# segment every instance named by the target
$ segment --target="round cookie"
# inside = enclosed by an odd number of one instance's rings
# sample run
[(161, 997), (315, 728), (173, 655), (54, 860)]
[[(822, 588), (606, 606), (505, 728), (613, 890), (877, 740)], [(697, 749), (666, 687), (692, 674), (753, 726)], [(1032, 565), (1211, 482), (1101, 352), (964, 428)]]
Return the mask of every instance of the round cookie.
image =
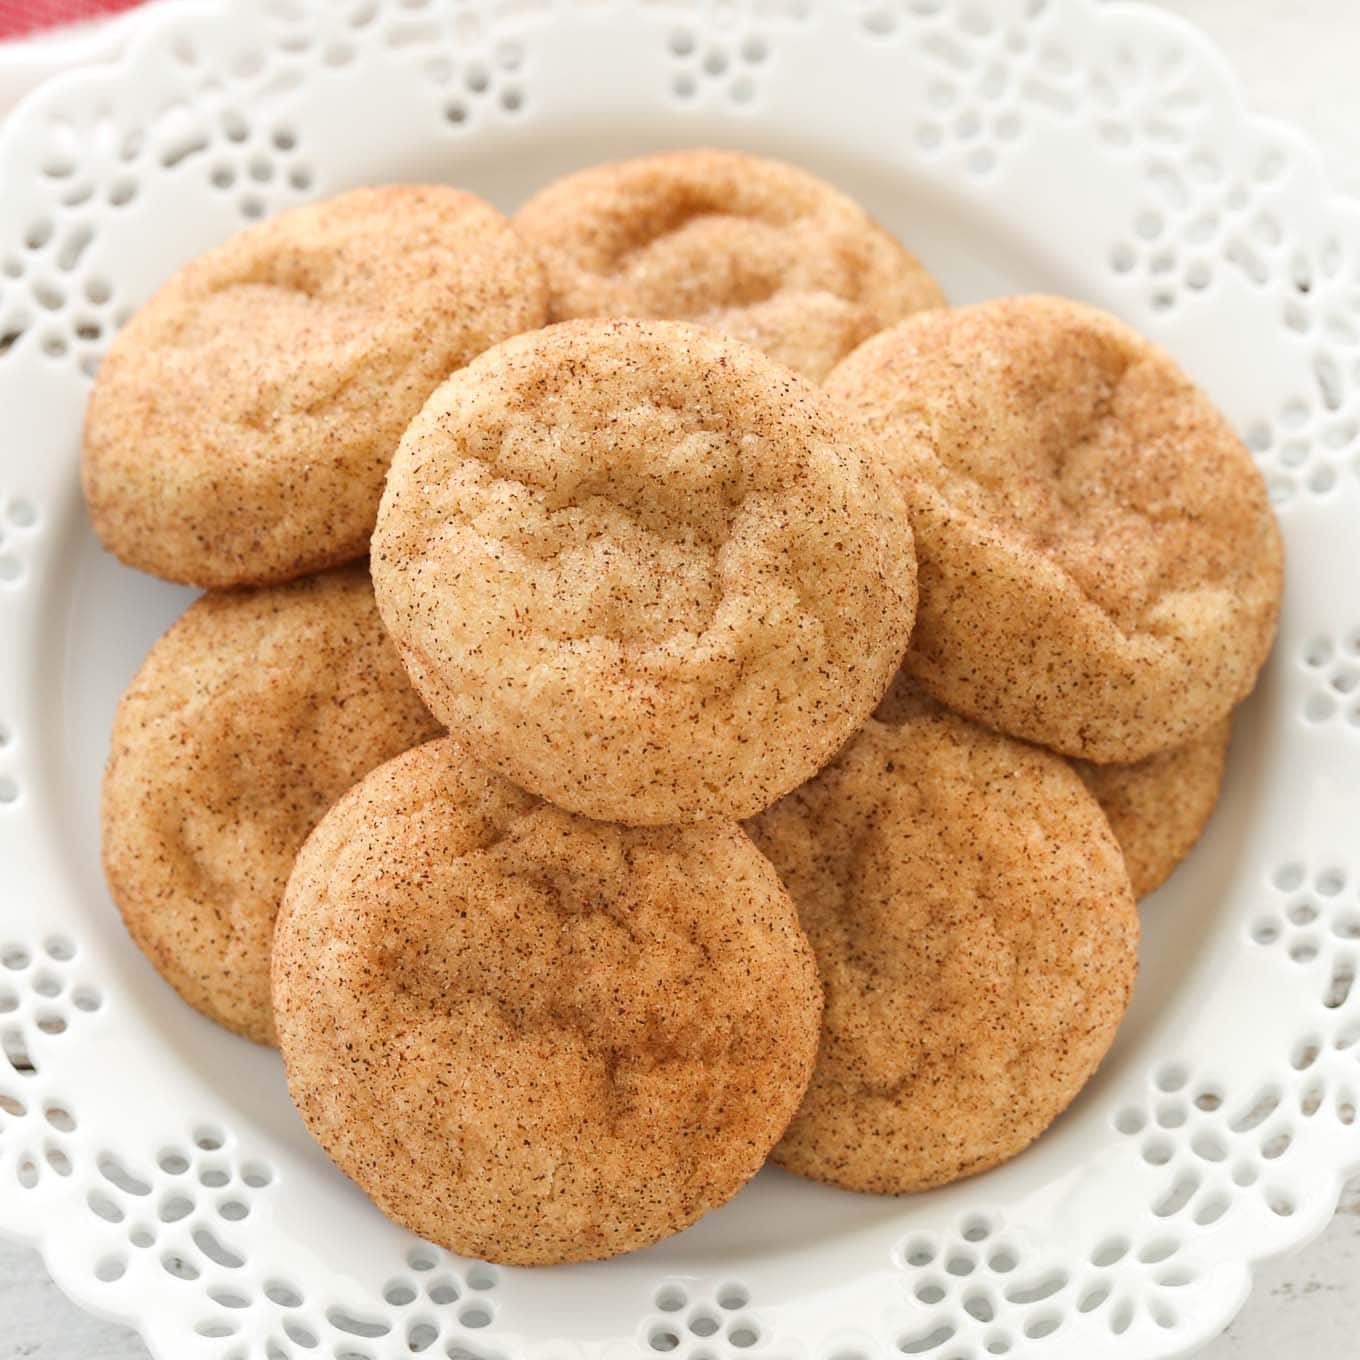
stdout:
[(515, 226), (545, 262), (552, 320), (607, 316), (686, 320), (715, 327), (755, 346), (816, 382), (868, 336), (920, 310), (945, 305), (941, 290), (916, 259), (852, 200), (825, 182), (787, 163), (734, 152), (695, 148), (600, 165), (557, 180), (530, 199), (515, 217)]
[(904, 504), (881, 460), (862, 454), (863, 434), (851, 416), (813, 387), (755, 350), (716, 332), (676, 323), (619, 320), (569, 322), (504, 342), (445, 383), (408, 430), (394, 459), (373, 542), (372, 570), (380, 607), (419, 693), (445, 725), (514, 782), (572, 812), (639, 826), (753, 814), (816, 772), (872, 710), (906, 647), (914, 611), (914, 561)]
[(1122, 849), (1136, 898), (1143, 898), (1160, 886), (1193, 848), (1215, 808), (1224, 776), (1232, 720), (1224, 719), (1186, 745), (1130, 765), (1097, 765), (1081, 760), (1073, 764), (1101, 806)]
[(1260, 472), (1221, 414), (1163, 352), (1112, 317), (1077, 302), (1022, 296), (922, 315), (870, 340), (834, 370), (827, 387), (865, 417), (899, 475), (909, 500), (921, 572), (919, 616), (907, 665), (919, 685), (949, 707), (1005, 732), (1100, 763), (1130, 763), (1185, 743), (1224, 717), (1250, 691), (1273, 638), (1283, 579), (1282, 544)]
[(297, 850), (329, 805), (374, 766), (440, 731), (411, 688), (379, 618), (366, 572), (354, 566), (282, 586), (206, 595), (195, 602), (153, 647), (119, 704), (102, 791), (103, 856), (106, 880), (134, 941), (185, 1000), (218, 1022), (260, 1043), (274, 1042), (270, 1002), (270, 955), (274, 921)]
[(819, 776), (746, 825), (789, 889), (818, 959), (826, 996), (819, 1060), (805, 1098), (773, 1157), (793, 1172), (852, 1189), (889, 1194), (922, 1190), (986, 1170), (1016, 1155), (1038, 1136), (1073, 1099), (1106, 1053), (1131, 995), (1137, 964), (1138, 917), (1120, 851), (1096, 802), (1064, 759), (978, 727), (925, 701), (898, 712), (900, 727), (872, 720)]
[(297, 208), (244, 230), (178, 271), (123, 329), (101, 365), (87, 414), (82, 478), (94, 527), (106, 546), (127, 563), (168, 579), (208, 587), (278, 582), (364, 555), (391, 454), (403, 430), (438, 383), (489, 345), (547, 319), (541, 268), (498, 212), (473, 195), (439, 185), (364, 188)]
[(328, 1153), (395, 1221), (462, 1254), (510, 1265), (602, 1259), (654, 1243), (726, 1201), (759, 1169), (799, 1102), (815, 1061), (821, 1004), (816, 966), (791, 901), (770, 866), (734, 823), (638, 830), (589, 821), (544, 804), (473, 761), (456, 739), (444, 737), (374, 770), (326, 815), (300, 853), (280, 916), (274, 956), (275, 1008), (290, 1090), (306, 1123)]

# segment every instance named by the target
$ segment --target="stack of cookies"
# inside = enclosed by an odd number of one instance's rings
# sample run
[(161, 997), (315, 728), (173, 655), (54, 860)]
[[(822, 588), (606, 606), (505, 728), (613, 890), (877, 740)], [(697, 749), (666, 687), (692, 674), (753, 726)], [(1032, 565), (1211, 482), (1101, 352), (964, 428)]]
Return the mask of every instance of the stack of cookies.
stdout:
[(102, 366), (88, 412), (83, 476), (97, 533), (128, 564), (208, 590), (154, 647), (119, 706), (103, 792), (103, 854), (110, 888), (136, 943), (189, 1004), (242, 1035), (281, 1047), (295, 1104), (326, 1152), (393, 1218), (455, 1251), (519, 1265), (602, 1258), (654, 1243), (730, 1198), (767, 1160), (833, 1185), (890, 1194), (934, 1187), (1014, 1157), (1068, 1105), (1108, 1050), (1134, 986), (1141, 898), (1190, 850), (1218, 797), (1233, 708), (1250, 692), (1271, 643), (1283, 580), (1280, 541), (1259, 473), (1224, 419), (1166, 355), (1110, 316), (1071, 301), (1021, 296), (952, 310), (917, 260), (841, 193), (794, 167), (733, 153), (693, 150), (598, 167), (552, 183), (508, 221), (475, 197), (443, 186), (360, 189), (253, 226), (180, 271), (128, 324)]

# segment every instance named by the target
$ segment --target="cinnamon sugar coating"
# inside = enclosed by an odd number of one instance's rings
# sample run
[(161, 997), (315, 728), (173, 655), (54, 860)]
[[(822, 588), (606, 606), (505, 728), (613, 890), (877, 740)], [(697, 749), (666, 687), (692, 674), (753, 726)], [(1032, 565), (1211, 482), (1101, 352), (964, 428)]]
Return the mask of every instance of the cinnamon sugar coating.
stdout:
[(269, 989), (270, 952), (275, 918), (297, 850), (330, 804), (371, 768), (440, 731), (413, 691), (380, 622), (366, 571), (354, 566), (276, 587), (207, 594), (194, 603), (154, 646), (118, 704), (102, 798), (103, 860), (107, 883), (135, 942), (187, 1002), (227, 1027), (261, 1043), (274, 1042)]
[(490, 345), (546, 320), (546, 298), (540, 266), (497, 211), (472, 194), (441, 186), (396, 185), (361, 189), (299, 207), (247, 228), (180, 269), (124, 327), (100, 367), (87, 414), (82, 476), (90, 516), (103, 543), (127, 564), (171, 580), (207, 587), (278, 582), (365, 555), (387, 467), (402, 431), (440, 381)]
[(1015, 297), (913, 318), (867, 342), (833, 371), (827, 389), (858, 411), (872, 429), (908, 497), (919, 557), (921, 607), (907, 665), (917, 683), (941, 702), (996, 729), (1100, 763), (1130, 763), (1184, 744), (1223, 718), (1251, 689), (1273, 639), (1283, 582), (1282, 543), (1261, 474), (1221, 413), (1161, 350), (1109, 315), (1079, 303), (1047, 297)]
[(601, 1259), (654, 1243), (726, 1201), (759, 1169), (802, 1095), (814, 1062), (821, 1003), (816, 967), (791, 902), (767, 861), (732, 822), (641, 830), (589, 821), (546, 805), (475, 763), (454, 739), (444, 737), (374, 770), (325, 817), (300, 854), (278, 924), (273, 994), (291, 1094), (312, 1132), (338, 1164), (396, 1221), (465, 1255), (516, 1265)]
[(945, 304), (942, 292), (921, 264), (854, 201), (814, 175), (780, 161), (729, 151), (692, 148), (599, 165), (558, 179), (534, 195), (515, 216), (515, 226), (542, 258), (549, 283), (551, 320), (611, 316), (685, 320), (722, 329), (815, 381), (867, 337), (917, 311)]
[(749, 347), (713, 331), (676, 323), (618, 320), (566, 322), (498, 345), (444, 384), (408, 430), (393, 462), (373, 542), (372, 568), (379, 604), (420, 694), (448, 729), (514, 782), (570, 811), (630, 824), (653, 825), (752, 814), (813, 774), (873, 710), (905, 650), (913, 619), (915, 576), (910, 530), (899, 491), (853, 419), (822, 392)]
[(789, 889), (816, 954), (825, 992), (821, 1049), (811, 1085), (773, 1159), (799, 1174), (852, 1189), (888, 1193), (922, 1190), (983, 1171), (1017, 1155), (1051, 1124), (1089, 1079), (1111, 1043), (1131, 995), (1137, 964), (1138, 919), (1122, 855), (1097, 804), (1066, 760), (988, 731), (925, 700), (897, 704), (894, 725), (872, 719), (819, 776), (746, 825)]

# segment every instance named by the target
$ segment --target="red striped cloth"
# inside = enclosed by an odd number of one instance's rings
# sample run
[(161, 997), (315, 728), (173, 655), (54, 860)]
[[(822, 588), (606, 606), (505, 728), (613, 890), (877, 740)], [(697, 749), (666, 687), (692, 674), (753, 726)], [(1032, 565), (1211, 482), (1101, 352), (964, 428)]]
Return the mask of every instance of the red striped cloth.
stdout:
[(42, 30), (86, 21), (132, 8), (142, 0), (0, 0), (0, 41), (32, 35)]

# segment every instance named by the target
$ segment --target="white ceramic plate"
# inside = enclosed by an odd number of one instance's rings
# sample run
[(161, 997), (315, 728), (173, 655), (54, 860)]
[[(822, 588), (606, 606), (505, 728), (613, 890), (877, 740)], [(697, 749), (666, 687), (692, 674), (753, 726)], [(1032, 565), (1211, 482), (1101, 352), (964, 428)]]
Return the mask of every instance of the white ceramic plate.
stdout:
[[(1300, 1243), (1327, 1222), (1344, 1173), (1358, 1166), (1360, 855), (1360, 585), (1355, 572), (1360, 410), (1360, 219), (1325, 194), (1315, 157), (1289, 132), (1247, 116), (1224, 64), (1196, 33), (1142, 8), (1069, 0), (650, 0), (355, 0), (326, 4), (248, 2), (162, 11), (118, 65), (58, 78), (16, 112), (0, 146), (0, 839), (5, 879), (0, 951), (0, 1225), (39, 1245), (59, 1283), (82, 1305), (136, 1325), (165, 1360), (282, 1356), (711, 1357), (746, 1354), (845, 1360), (902, 1352), (945, 1360), (1129, 1360), (1185, 1354), (1223, 1327), (1246, 1295), (1252, 1262)], [(98, 549), (80, 505), (76, 458), (88, 380), (113, 329), (175, 266), (259, 214), (363, 181), (450, 179), (510, 207), (553, 174), (610, 156), (704, 141), (790, 156), (854, 193), (926, 259), (957, 301), (1032, 288), (1105, 304), (1167, 344), (1232, 415), (1266, 469), (1289, 543), (1289, 589), (1275, 658), (1238, 721), (1224, 800), (1200, 849), (1145, 909), (1144, 967), (1136, 1002), (1112, 1055), (1077, 1104), (1031, 1151), (1003, 1169), (939, 1192), (898, 1200), (855, 1197), (768, 1170), (733, 1202), (675, 1240), (609, 1264), (531, 1271), (482, 1267), (420, 1244), (384, 1220), (312, 1145), (288, 1103), (277, 1059), (188, 1012), (127, 941), (100, 879), (96, 819), (98, 779), (115, 699), (146, 649), (190, 595), (119, 567)]]

